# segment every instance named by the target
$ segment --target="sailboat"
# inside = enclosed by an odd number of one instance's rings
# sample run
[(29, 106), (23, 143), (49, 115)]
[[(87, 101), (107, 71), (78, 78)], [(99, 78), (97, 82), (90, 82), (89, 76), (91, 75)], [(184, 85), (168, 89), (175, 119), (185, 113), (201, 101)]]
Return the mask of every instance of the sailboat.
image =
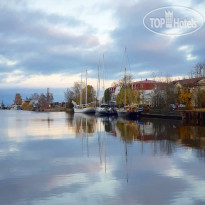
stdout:
[[(134, 118), (139, 117), (141, 113), (144, 110), (138, 106), (140, 105), (135, 104), (127, 105), (126, 104), (126, 92), (127, 84), (126, 80), (127, 82), (126, 75), (126, 65), (125, 63), (124, 74), (124, 84), (123, 82), (124, 90), (124, 106), (120, 108), (118, 108), (117, 112), (118, 116), (123, 117), (127, 117)], [(126, 59), (126, 47), (125, 50), (124, 56)]]
[(92, 105), (87, 103), (87, 69), (86, 72), (86, 89), (85, 100), (85, 104), (82, 104), (82, 71), (81, 74), (81, 80), (80, 95), (80, 105), (77, 105), (77, 103), (73, 101), (72, 102), (74, 106), (74, 113), (95, 113), (95, 107)]
[[(105, 99), (103, 97), (102, 104), (100, 104), (100, 106), (96, 108), (96, 114), (99, 115), (112, 115), (116, 113), (112, 107), (108, 104), (105, 103)], [(98, 83), (97, 85), (98, 99), (100, 98), (99, 93), (100, 95), (100, 62), (99, 60), (98, 67)], [(104, 87), (104, 54), (103, 56), (103, 95), (105, 90)]]

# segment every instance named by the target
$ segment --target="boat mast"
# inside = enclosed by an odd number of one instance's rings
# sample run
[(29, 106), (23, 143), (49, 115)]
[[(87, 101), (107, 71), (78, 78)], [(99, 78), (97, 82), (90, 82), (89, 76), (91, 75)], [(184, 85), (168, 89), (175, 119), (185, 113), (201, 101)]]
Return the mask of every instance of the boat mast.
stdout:
[(100, 103), (100, 60), (99, 58), (98, 69), (98, 93), (99, 105)]
[(126, 104), (126, 82), (127, 78), (126, 73), (126, 49), (125, 47), (124, 61), (125, 70), (124, 71), (124, 108)]
[(104, 94), (105, 90), (104, 85), (104, 53), (103, 56), (103, 103), (105, 103)]
[(81, 72), (81, 78), (80, 91), (80, 106), (82, 106), (82, 70)]
[(86, 71), (86, 90), (85, 103), (87, 106), (87, 68)]

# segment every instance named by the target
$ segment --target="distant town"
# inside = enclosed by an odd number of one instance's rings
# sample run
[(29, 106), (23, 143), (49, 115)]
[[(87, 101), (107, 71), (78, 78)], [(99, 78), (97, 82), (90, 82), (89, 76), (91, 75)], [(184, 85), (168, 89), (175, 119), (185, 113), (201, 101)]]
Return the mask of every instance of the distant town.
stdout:
[[(159, 76), (154, 76), (151, 80), (147, 79), (139, 81), (133, 81), (131, 75), (127, 75), (122, 79), (117, 82), (114, 82), (111, 87), (103, 90), (104, 94), (102, 98), (99, 97), (99, 90), (95, 91), (92, 85), (87, 85), (87, 103), (96, 106), (102, 102), (119, 106), (123, 105), (123, 98), (121, 92), (125, 87), (124, 81), (126, 81), (126, 85), (127, 95), (125, 104), (138, 104), (146, 110), (149, 109), (189, 109), (187, 110), (196, 109), (201, 109), (205, 108), (205, 64), (197, 64), (194, 71), (190, 73), (189, 77), (178, 80), (173, 80), (169, 77), (163, 78), (163, 80), (159, 80)], [(73, 87), (66, 90), (64, 94), (65, 98), (65, 102), (55, 102), (53, 95), (48, 88), (46, 92), (41, 94), (35, 93), (23, 100), (20, 93), (15, 93), (13, 105), (6, 107), (3, 101), (0, 104), (0, 109), (7, 109), (39, 111), (72, 111), (73, 106), (72, 101), (74, 101), (79, 104), (80, 102), (80, 87), (82, 90), (82, 103), (85, 104), (85, 95), (86, 89), (84, 84), (81, 86), (79, 82), (75, 82)]]

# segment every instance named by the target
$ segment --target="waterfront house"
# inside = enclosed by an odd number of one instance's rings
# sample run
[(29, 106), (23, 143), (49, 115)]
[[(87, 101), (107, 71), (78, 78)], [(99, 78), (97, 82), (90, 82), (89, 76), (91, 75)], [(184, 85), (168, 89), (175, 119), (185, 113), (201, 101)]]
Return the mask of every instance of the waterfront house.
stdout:
[(198, 106), (198, 99), (200, 91), (205, 91), (205, 77), (200, 77), (198, 78), (193, 78), (189, 79), (177, 80), (172, 82), (174, 85), (175, 92), (179, 92), (179, 90), (183, 89), (191, 93), (192, 93), (192, 97), (191, 101), (193, 106), (196, 107)]
[[(151, 80), (145, 79), (147, 80), (133, 82), (129, 84), (129, 86), (136, 90), (140, 92), (140, 100), (141, 98), (140, 104), (149, 105), (153, 104), (152, 103), (152, 98), (156, 93), (157, 92), (161, 92), (162, 96), (163, 94), (163, 90), (166, 84), (166, 83)], [(116, 85), (114, 86), (109, 88), (109, 89), (111, 96), (111, 100), (114, 101), (115, 101), (117, 95), (120, 91), (121, 87), (120, 85)]]

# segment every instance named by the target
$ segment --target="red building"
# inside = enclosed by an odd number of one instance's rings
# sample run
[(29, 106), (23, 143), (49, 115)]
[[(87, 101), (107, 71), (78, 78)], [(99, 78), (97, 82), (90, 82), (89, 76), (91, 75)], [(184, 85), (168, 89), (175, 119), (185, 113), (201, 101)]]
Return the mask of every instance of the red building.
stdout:
[[(141, 99), (144, 99), (140, 101), (143, 104), (151, 105), (151, 100), (154, 88), (155, 89), (163, 90), (166, 84), (166, 83), (150, 80), (145, 79), (147, 80), (132, 82), (134, 83), (129, 84), (129, 86), (136, 90), (140, 91)], [(117, 95), (120, 91), (121, 87), (120, 85), (116, 85), (114, 86), (109, 88), (110, 94), (111, 92), (112, 100), (115, 100)]]

